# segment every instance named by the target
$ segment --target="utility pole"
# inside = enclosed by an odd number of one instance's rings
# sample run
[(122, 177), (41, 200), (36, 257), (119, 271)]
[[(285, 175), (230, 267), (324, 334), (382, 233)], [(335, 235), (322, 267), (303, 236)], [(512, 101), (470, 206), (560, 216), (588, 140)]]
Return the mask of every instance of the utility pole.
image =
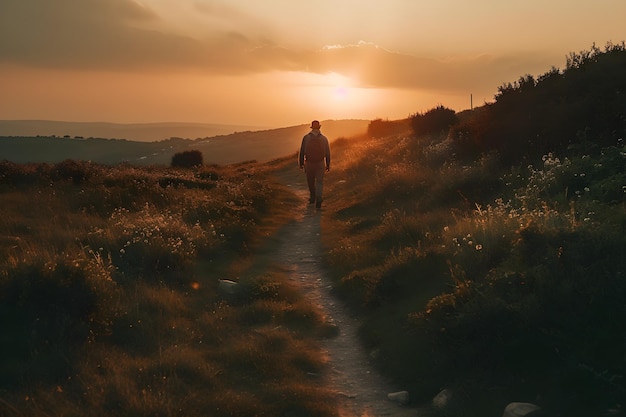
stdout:
[(473, 96), (474, 95), (470, 94), (470, 110), (473, 110)]

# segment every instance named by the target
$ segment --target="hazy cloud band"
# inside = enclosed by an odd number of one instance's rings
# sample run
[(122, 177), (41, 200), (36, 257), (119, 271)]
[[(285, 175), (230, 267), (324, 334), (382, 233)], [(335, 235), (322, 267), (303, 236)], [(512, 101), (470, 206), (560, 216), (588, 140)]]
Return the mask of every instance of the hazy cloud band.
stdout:
[[(320, 73), (334, 72), (353, 77), (361, 86), (372, 87), (429, 89), (456, 89), (468, 83), (493, 86), (493, 73), (510, 71), (516, 62), (484, 56), (445, 61), (441, 61), (392, 52), (368, 43), (322, 48), (314, 51), (287, 49), (269, 39), (249, 34), (245, 28), (230, 30), (216, 29), (211, 36), (200, 39), (171, 32), (155, 12), (131, 0), (3, 0), (0, 4), (0, 62), (36, 67), (81, 70), (137, 71), (190, 70), (219, 74), (241, 74), (274, 71), (298, 71)], [(206, 14), (216, 13), (216, 19), (224, 18), (224, 8), (206, 7), (201, 11)], [(489, 80), (482, 76), (489, 68)], [(236, 10), (226, 10), (231, 14), (236, 14)]]

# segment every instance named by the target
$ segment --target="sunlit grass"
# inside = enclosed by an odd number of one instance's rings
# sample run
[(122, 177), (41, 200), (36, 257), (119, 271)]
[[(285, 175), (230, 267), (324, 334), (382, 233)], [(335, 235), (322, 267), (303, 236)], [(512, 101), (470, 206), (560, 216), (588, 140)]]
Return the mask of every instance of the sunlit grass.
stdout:
[[(494, 153), (472, 161), (458, 161), (446, 140), (423, 144), (412, 138), (349, 139), (335, 145), (334, 153), (351, 161), (328, 178), (332, 213), (322, 218), (328, 262), (341, 294), (363, 315), (363, 339), (377, 356), (381, 368), (427, 401), (444, 385), (457, 386), (478, 402), (491, 385), (499, 384), (511, 400), (530, 393), (526, 384), (508, 379), (513, 374), (535, 386), (532, 396), (543, 395), (546, 406), (562, 405), (564, 392), (553, 387), (563, 384), (590, 392), (607, 403), (621, 395), (624, 386), (612, 383), (626, 370), (622, 355), (612, 348), (623, 333), (619, 328), (626, 322), (619, 298), (626, 294), (623, 282), (625, 205), (624, 147), (607, 148), (594, 155), (570, 156), (545, 155), (539, 165), (504, 168)], [(587, 397), (578, 399), (578, 404), (588, 406)], [(496, 401), (496, 411), (506, 405)]]
[(281, 185), (275, 183), (254, 163), (186, 170), (162, 168), (105, 167), (87, 163), (68, 161), (55, 165), (17, 165), (5, 162), (0, 165), (0, 195), (3, 201), (0, 222), (0, 318), (4, 325), (0, 386), (0, 414), (18, 415), (167, 416), (285, 415), (291, 412), (313, 416), (335, 416), (332, 393), (321, 383), (326, 360), (315, 340), (324, 335), (324, 316), (286, 284), (286, 277), (276, 271), (240, 279), (243, 297), (225, 301), (217, 291), (217, 283), (266, 236), (291, 217), (290, 204), (298, 201)]
[[(0, 221), (0, 316), (5, 324), (0, 403), (10, 414), (75, 415), (89, 409), (91, 415), (336, 415), (334, 399), (323, 383), (326, 360), (316, 340), (333, 335), (324, 315), (289, 284), (284, 270), (248, 256), (282, 224), (291, 219), (299, 200), (270, 176), (296, 172), (291, 159), (281, 159), (263, 166), (253, 163), (188, 170), (160, 168), (109, 167), (69, 162), (55, 166), (0, 164), (0, 194), (3, 203)], [(344, 138), (333, 143), (333, 168), (326, 181), (326, 205), (320, 214), (325, 255), (337, 291), (362, 317), (361, 336), (382, 370), (411, 391), (416, 401), (429, 401), (442, 386), (457, 387), (479, 403), (494, 385), (504, 394), (497, 401), (540, 395), (548, 408), (565, 400), (588, 406), (591, 397), (607, 404), (624, 394), (621, 378), (626, 369), (623, 359), (625, 216), (624, 146), (605, 148), (592, 155), (546, 156), (536, 165), (503, 167), (496, 154), (482, 155), (474, 161), (457, 159), (447, 138), (430, 138), (428, 143), (404, 133), (381, 138)], [(219, 296), (218, 280), (235, 279), (239, 292), (229, 297)], [(587, 397), (569, 398), (567, 392), (589, 392)]]

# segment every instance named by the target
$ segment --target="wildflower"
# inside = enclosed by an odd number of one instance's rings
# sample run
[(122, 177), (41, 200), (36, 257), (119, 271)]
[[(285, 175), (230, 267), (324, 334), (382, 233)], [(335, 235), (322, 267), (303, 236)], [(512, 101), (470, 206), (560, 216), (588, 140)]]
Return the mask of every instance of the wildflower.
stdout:
[(481, 251), (482, 250), (482, 246), (481, 244), (477, 244), (475, 247), (475, 248), (477, 251)]

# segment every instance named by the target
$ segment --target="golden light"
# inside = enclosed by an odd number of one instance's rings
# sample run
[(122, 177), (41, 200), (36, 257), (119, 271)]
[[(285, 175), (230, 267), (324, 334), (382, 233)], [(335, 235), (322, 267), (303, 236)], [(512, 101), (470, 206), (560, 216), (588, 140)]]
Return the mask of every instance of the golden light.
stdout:
[(330, 73), (326, 75), (327, 82), (331, 89), (331, 94), (330, 98), (339, 101), (347, 101), (350, 97), (350, 88), (353, 84), (353, 81), (348, 77), (335, 73)]
[(266, 86), (271, 85), (275, 87), (272, 95), (263, 97), (265, 105), (255, 106), (255, 111), (260, 112), (267, 108), (269, 103), (285, 107), (281, 114), (283, 118), (292, 114), (306, 115), (293, 118), (297, 123), (309, 119), (333, 119), (368, 118), (380, 111), (381, 91), (377, 89), (365, 88), (358, 85), (357, 81), (347, 76), (337, 73), (326, 73), (322, 74), (299, 72), (277, 72), (263, 77), (257, 76), (257, 84)]
[(342, 86), (338, 86), (334, 88), (334, 95), (335, 99), (339, 100), (343, 100), (347, 98), (348, 98), (349, 92), (347, 88)]

